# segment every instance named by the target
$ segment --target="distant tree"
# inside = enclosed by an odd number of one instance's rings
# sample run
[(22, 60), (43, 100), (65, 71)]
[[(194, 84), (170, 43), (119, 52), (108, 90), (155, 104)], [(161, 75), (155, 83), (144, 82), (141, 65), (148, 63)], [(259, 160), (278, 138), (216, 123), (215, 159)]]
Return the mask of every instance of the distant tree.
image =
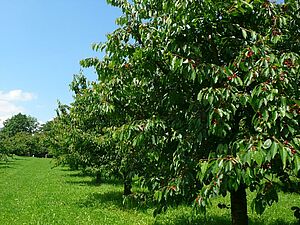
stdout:
[(54, 122), (55, 121), (51, 120), (49, 121), (48, 121), (40, 126), (39, 132), (40, 131), (45, 133), (46, 132), (51, 132), (53, 128), (53, 124)]
[(13, 136), (18, 133), (21, 132), (26, 132), (32, 134), (36, 131), (38, 127), (38, 123), (36, 118), (26, 115), (20, 113), (16, 115), (15, 115), (8, 119), (3, 122), (4, 127), (3, 128), (1, 131), (1, 132), (5, 133), (9, 136)]
[(8, 137), (6, 140), (5, 147), (9, 152), (9, 153), (18, 155), (23, 156), (31, 156), (37, 147), (36, 139), (34, 138), (33, 134), (32, 134), (25, 132), (19, 132), (12, 136)]
[(51, 128), (50, 122), (39, 128), (39, 122), (38, 124), (37, 119), (31, 116), (20, 113), (3, 122), (4, 126), (2, 130), (0, 131), (1, 137), (0, 143), (4, 152), (5, 149), (6, 153), (21, 155), (25, 155), (27, 156), (32, 155), (41, 156), (45, 156), (48, 152), (49, 147), (47, 141), (48, 133), (50, 132)]
[(42, 124), (38, 131), (34, 135), (38, 144), (38, 148), (35, 153), (38, 156), (43, 156), (52, 157), (52, 146), (51, 142), (54, 131), (54, 121), (52, 120), (50, 121), (48, 121), (44, 124)]

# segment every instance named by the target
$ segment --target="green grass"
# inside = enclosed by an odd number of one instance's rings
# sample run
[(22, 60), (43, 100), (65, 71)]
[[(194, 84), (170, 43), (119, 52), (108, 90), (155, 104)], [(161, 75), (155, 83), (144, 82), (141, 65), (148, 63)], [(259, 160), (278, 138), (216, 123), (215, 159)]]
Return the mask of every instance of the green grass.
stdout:
[[(153, 208), (124, 207), (122, 204), (122, 185), (117, 182), (110, 181), (97, 186), (90, 177), (81, 175), (79, 172), (68, 170), (60, 167), (51, 169), (52, 165), (50, 159), (42, 159), (34, 158), (19, 157), (7, 163), (0, 162), (0, 225), (40, 224), (45, 225), (81, 224), (126, 225), (143, 224), (168, 225), (199, 224), (216, 225), (220, 224), (225, 225), (230, 224), (230, 211), (226, 209), (220, 209), (215, 206), (218, 202), (228, 202), (229, 198), (223, 199), (222, 198), (214, 200), (214, 205), (208, 212), (206, 219), (201, 215), (193, 216), (191, 207), (183, 206), (170, 210), (154, 219), (152, 216)], [(280, 202), (267, 209), (264, 215), (260, 217), (253, 213), (249, 209), (250, 224), (284, 225), (297, 223), (290, 208), (294, 205), (300, 206), (300, 196), (293, 194), (280, 194)]]

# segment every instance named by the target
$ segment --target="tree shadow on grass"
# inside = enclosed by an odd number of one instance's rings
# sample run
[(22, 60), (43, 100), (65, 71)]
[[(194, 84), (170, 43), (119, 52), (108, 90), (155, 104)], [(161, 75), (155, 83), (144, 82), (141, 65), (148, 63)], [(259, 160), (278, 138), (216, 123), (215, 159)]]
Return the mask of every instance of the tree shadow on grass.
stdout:
[(88, 208), (98, 206), (102, 206), (111, 205), (115, 206), (119, 208), (123, 208), (123, 203), (122, 192), (114, 191), (110, 192), (102, 193), (93, 193), (89, 195), (84, 199), (82, 199), (76, 204), (80, 207), (84, 208)]
[[(93, 193), (89, 195), (85, 198), (80, 200), (75, 204), (81, 208), (90, 208), (97, 207), (101, 208), (114, 207), (118, 208), (122, 210), (133, 210), (141, 212), (145, 212), (150, 209), (155, 209), (152, 203), (146, 202), (142, 204), (136, 199), (129, 197), (129, 201), (123, 201), (123, 193), (120, 191), (111, 191), (104, 193)], [(170, 208), (170, 215), (163, 213), (155, 219), (154, 225), (166, 225), (164, 224), (173, 225), (192, 225), (196, 224), (207, 225), (231, 225), (231, 219), (228, 214), (223, 216), (215, 215), (209, 216), (208, 214), (206, 217), (200, 214), (195, 215), (191, 213), (186, 213), (183, 211), (176, 211), (174, 214)], [(296, 221), (293, 223), (288, 222), (281, 219), (278, 219), (273, 222), (268, 223), (268, 225), (300, 225)], [(267, 225), (264, 221), (257, 219), (249, 219), (249, 225)]]
[(93, 180), (81, 180), (77, 181), (69, 180), (67, 181), (65, 181), (65, 183), (73, 185), (84, 186), (99, 186), (102, 184)]
[(90, 175), (88, 174), (83, 173), (79, 171), (80, 172), (66, 174), (65, 176), (72, 177), (77, 177), (81, 178), (84, 177), (82, 178), (86, 177), (90, 177)]
[(18, 161), (29, 160), (27, 159), (32, 157), (28, 156), (24, 157), (26, 156), (11, 156), (11, 159), (14, 160)]
[(94, 178), (93, 178), (89, 180), (70, 180), (64, 181), (67, 183), (72, 185), (87, 186), (100, 186), (104, 184), (113, 185), (122, 185), (122, 182), (120, 180), (108, 179), (103, 180), (99, 181), (98, 181)]
[(106, 177), (101, 179), (100, 181), (96, 179), (96, 177), (91, 175), (87, 173), (83, 173), (79, 171), (79, 172), (74, 173), (70, 173), (63, 176), (70, 178), (91, 178), (88, 180), (84, 179), (78, 180), (67, 180), (66, 183), (74, 185), (85, 186), (83, 185), (90, 186), (100, 186), (103, 184), (118, 185), (122, 185), (122, 181), (121, 181), (118, 179), (111, 177), (113, 178), (108, 178)]
[(78, 170), (75, 170), (71, 169), (68, 167), (57, 165), (56, 165), (52, 168), (57, 168), (62, 171), (67, 172), (75, 172), (82, 173)]
[(133, 210), (142, 212), (153, 208), (153, 202), (142, 199), (137, 197), (137, 193), (127, 196), (124, 199), (123, 192), (121, 191), (109, 191), (111, 192), (99, 193), (93, 193), (88, 196), (84, 199), (82, 199), (76, 203), (80, 207), (84, 207), (88, 208), (93, 207), (112, 207), (110, 206), (116, 207), (122, 210)]
[(13, 168), (16, 164), (16, 162), (12, 160), (7, 160), (9, 161), (0, 161), (0, 169), (3, 168), (3, 169), (6, 168)]
[(0, 163), (0, 169), (7, 169), (12, 168), (12, 166), (8, 164), (6, 164)]

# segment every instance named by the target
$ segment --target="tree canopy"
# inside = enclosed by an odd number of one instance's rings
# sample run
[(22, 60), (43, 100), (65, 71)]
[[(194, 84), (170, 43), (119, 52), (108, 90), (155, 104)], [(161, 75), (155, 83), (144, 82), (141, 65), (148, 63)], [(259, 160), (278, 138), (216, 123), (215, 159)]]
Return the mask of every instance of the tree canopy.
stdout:
[(299, 36), (300, 28), (299, 1), (287, 0), (283, 5), (264, 0), (246, 1), (176, 0), (178, 1), (156, 0), (141, 1), (109, 0), (108, 3), (120, 8), (124, 14), (117, 20), (119, 28), (107, 36), (107, 42), (93, 45), (94, 51), (105, 51), (104, 59), (90, 58), (81, 61), (82, 67), (93, 67), (98, 75), (97, 81), (89, 83), (82, 73), (74, 77), (71, 87), (74, 93), (74, 101), (70, 106), (60, 107), (56, 125), (63, 151), (56, 153), (84, 167), (88, 166), (119, 175), (124, 181), (124, 194), (128, 194), (132, 177), (139, 176), (142, 186), (147, 187), (159, 204), (155, 212), (159, 213), (170, 205), (184, 201), (192, 203), (202, 211), (210, 204), (210, 199), (215, 196), (231, 194), (232, 224), (248, 224), (246, 190), (256, 191), (257, 195), (252, 205), (256, 212), (263, 213), (265, 207), (278, 200), (277, 192), (281, 186), (297, 178), (300, 168), (299, 146), (300, 142), (300, 119)]
[(0, 152), (5, 158), (8, 156), (13, 154), (31, 156), (31, 155), (40, 156), (44, 157), (49, 152), (50, 146), (49, 142), (51, 126), (51, 122), (47, 122), (46, 124), (41, 127), (36, 118), (26, 115), (20, 113), (15, 115), (3, 122), (4, 127), (0, 132)]
[(38, 123), (36, 118), (20, 113), (16, 115), (15, 115), (8, 119), (3, 122), (4, 128), (0, 131), (10, 136), (14, 136), (16, 134), (20, 132), (34, 133), (37, 129), (38, 127)]

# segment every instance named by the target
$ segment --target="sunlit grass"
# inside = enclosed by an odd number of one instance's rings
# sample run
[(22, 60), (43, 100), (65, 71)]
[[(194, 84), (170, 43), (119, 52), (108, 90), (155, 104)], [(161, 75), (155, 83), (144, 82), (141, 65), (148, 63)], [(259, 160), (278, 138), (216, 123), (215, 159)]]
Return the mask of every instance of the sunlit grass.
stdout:
[[(90, 225), (95, 224), (118, 224), (122, 225), (147, 224), (166, 225), (197, 224), (217, 225), (218, 224), (225, 225), (230, 224), (230, 211), (227, 209), (220, 209), (216, 206), (219, 202), (228, 203), (229, 201), (228, 197), (214, 200), (213, 206), (208, 212), (207, 216), (199, 215), (193, 216), (191, 207), (183, 206), (168, 210), (165, 214), (160, 215), (156, 218), (152, 218), (153, 208), (149, 207), (138, 208), (138, 207), (123, 206), (122, 201), (122, 185), (116, 181), (111, 181), (98, 185), (94, 183), (92, 178), (83, 175), (78, 172), (59, 167), (51, 169), (52, 165), (50, 159), (45, 159), (18, 157), (6, 164), (3, 162), (0, 163), (0, 225), (39, 224), (56, 224), (60, 225), (67, 224), (86, 224)], [(295, 224), (296, 221), (290, 208), (294, 205), (300, 206), (300, 199), (299, 195), (293, 194), (284, 194), (280, 193), (280, 202), (267, 209), (266, 213), (260, 217), (253, 213), (249, 209), (250, 224), (259, 224), (280, 225)], [(249, 199), (253, 196), (250, 194)]]

